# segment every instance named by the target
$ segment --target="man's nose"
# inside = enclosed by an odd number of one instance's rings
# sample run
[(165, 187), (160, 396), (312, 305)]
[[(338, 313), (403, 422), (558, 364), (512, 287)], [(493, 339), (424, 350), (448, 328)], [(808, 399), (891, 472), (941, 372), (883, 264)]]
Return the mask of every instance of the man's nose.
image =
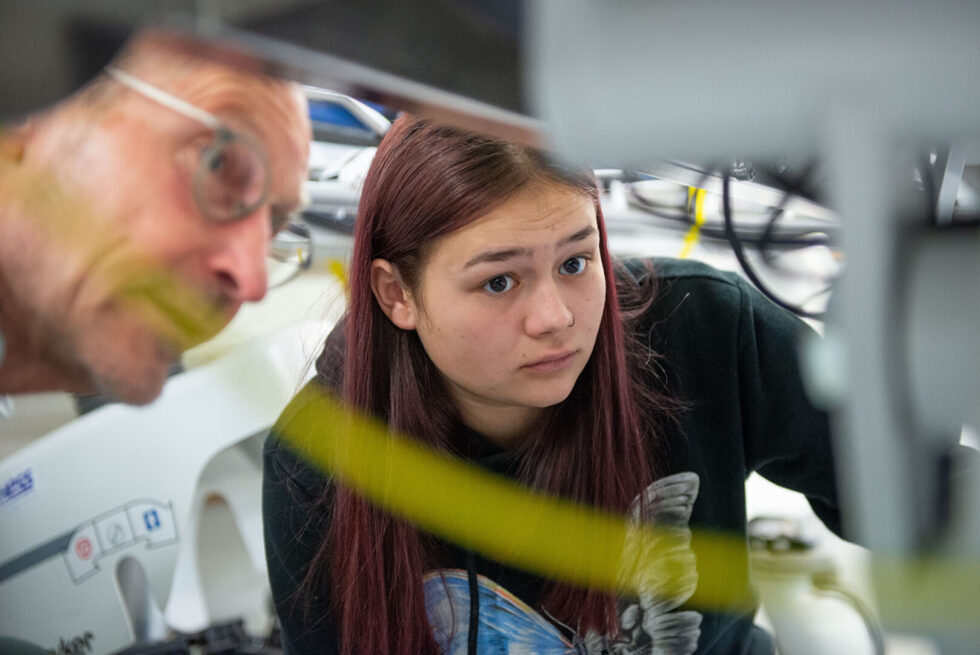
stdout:
[(525, 329), (530, 336), (540, 336), (559, 333), (573, 323), (573, 316), (562, 296), (561, 291), (555, 281), (551, 280), (540, 284), (533, 294), (528, 299), (528, 307), (525, 320)]
[(267, 290), (266, 258), (271, 232), (267, 207), (239, 221), (220, 226), (215, 232), (215, 238), (219, 240), (214, 245), (208, 263), (209, 272), (217, 281), (219, 290), (227, 297), (235, 302), (257, 301), (263, 298)]

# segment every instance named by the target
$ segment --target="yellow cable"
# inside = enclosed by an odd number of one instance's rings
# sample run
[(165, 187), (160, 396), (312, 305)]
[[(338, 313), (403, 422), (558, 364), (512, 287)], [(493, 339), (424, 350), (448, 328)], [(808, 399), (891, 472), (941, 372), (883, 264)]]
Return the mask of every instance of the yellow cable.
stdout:
[(341, 282), (342, 286), (346, 293), (348, 289), (348, 277), (346, 268), (343, 262), (338, 259), (330, 259), (327, 263), (329, 271)]
[(705, 189), (696, 189), (693, 187), (688, 187), (688, 210), (690, 213), (690, 206), (692, 195), (695, 200), (694, 214), (695, 218), (694, 224), (690, 228), (684, 238), (682, 248), (678, 256), (679, 258), (684, 259), (688, 258), (691, 252), (698, 241), (700, 236), (700, 230), (705, 221), (704, 216), (704, 201), (706, 194)]

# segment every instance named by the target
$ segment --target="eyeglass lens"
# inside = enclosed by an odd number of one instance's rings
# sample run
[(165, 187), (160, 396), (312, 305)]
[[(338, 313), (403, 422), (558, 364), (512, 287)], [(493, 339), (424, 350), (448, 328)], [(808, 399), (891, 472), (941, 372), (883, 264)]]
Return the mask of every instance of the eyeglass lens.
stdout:
[(289, 281), (311, 266), (313, 257), (313, 248), (311, 235), (309, 229), (305, 225), (296, 223), (289, 223), (284, 230), (275, 236), (269, 246), (267, 260), (268, 288), (274, 288)]
[(210, 218), (222, 222), (232, 221), (245, 217), (254, 211), (264, 202), (268, 189), (268, 180), (266, 162), (258, 150), (244, 139), (228, 131), (219, 131), (213, 144), (203, 152), (199, 168), (195, 176), (194, 187), (195, 198), (201, 209)]

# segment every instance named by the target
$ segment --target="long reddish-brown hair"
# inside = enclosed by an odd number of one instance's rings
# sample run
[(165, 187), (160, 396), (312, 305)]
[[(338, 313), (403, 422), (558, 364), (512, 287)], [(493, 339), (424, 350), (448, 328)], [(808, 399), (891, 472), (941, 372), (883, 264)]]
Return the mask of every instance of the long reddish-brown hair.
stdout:
[[(410, 116), (397, 120), (379, 147), (364, 183), (357, 218), (350, 281), (342, 391), (349, 406), (385, 420), (391, 428), (437, 449), (448, 450), (459, 415), (415, 332), (400, 330), (389, 321), (372, 295), (369, 264), (380, 257), (395, 265), (406, 285), (415, 292), (430, 243), (478, 218), (530, 183), (546, 180), (576, 189), (595, 200), (602, 262), (606, 280), (606, 301), (593, 354), (568, 398), (548, 411), (536, 430), (522, 444), (521, 482), (583, 504), (623, 512), (652, 478), (649, 444), (654, 437), (650, 418), (669, 409), (669, 402), (638, 382), (642, 372), (627, 362), (627, 337), (595, 181), (591, 174), (559, 166), (539, 151)], [(425, 611), (422, 577), (432, 566), (432, 537), (340, 486), (329, 496), (332, 518), (325, 541), (306, 578), (308, 588), (329, 580), (334, 615), (339, 625), (343, 653), (385, 653), (407, 655), (438, 652)], [(583, 632), (592, 629), (608, 634), (617, 632), (615, 598), (607, 593), (552, 581), (542, 606), (555, 618)], [(337, 377), (321, 371), (321, 377)]]

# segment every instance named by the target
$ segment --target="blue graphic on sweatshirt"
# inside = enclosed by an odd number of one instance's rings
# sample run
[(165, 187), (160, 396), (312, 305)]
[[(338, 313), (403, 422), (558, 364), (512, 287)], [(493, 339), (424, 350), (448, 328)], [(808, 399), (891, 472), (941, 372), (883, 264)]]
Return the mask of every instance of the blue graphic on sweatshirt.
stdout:
[[(696, 560), (690, 546), (690, 518), (699, 488), (699, 477), (691, 472), (684, 472), (657, 480), (635, 499), (630, 509), (631, 527), (650, 526), (665, 538), (649, 539), (642, 530), (628, 529), (621, 572), (624, 586), (642, 589), (637, 597), (619, 599), (620, 636), (615, 640), (593, 633), (569, 638), (539, 612), (493, 581), (481, 575), (476, 577), (479, 599), (478, 652), (487, 655), (595, 655), (604, 652), (614, 655), (685, 655), (696, 651), (702, 617), (699, 612), (677, 610), (695, 591), (697, 584)], [(437, 643), (445, 655), (467, 655), (470, 602), (467, 572), (459, 570), (438, 570), (426, 574), (423, 583), (427, 615)]]

